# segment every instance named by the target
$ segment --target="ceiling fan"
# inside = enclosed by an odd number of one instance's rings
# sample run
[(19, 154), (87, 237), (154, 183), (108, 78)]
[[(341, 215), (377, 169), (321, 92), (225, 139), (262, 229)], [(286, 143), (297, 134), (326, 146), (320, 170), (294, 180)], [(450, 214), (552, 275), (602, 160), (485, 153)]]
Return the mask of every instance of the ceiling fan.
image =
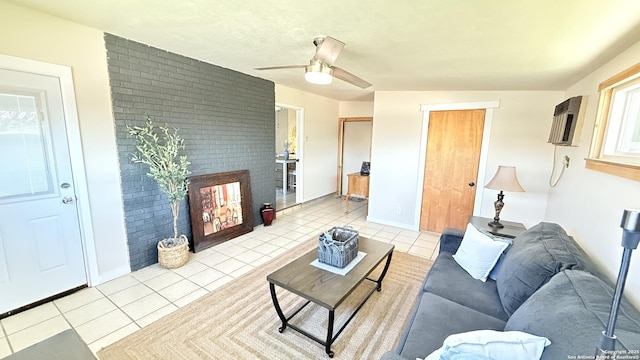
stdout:
[(256, 70), (269, 70), (295, 68), (305, 68), (305, 79), (309, 82), (317, 84), (328, 84), (332, 82), (332, 78), (334, 77), (347, 82), (364, 89), (373, 85), (353, 74), (335, 66), (333, 64), (345, 45), (343, 42), (328, 36), (320, 36), (313, 39), (313, 43), (316, 47), (316, 53), (311, 59), (309, 65), (290, 65), (266, 67), (256, 68)]

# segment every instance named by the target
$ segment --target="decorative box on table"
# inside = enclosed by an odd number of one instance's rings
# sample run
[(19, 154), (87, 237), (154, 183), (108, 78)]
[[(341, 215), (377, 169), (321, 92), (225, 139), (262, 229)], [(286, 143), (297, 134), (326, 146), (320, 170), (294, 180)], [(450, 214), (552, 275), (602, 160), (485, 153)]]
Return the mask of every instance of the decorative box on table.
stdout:
[(339, 268), (343, 268), (349, 264), (358, 254), (358, 242), (359, 232), (350, 227), (333, 227), (325, 233), (320, 234), (318, 248), (318, 261)]

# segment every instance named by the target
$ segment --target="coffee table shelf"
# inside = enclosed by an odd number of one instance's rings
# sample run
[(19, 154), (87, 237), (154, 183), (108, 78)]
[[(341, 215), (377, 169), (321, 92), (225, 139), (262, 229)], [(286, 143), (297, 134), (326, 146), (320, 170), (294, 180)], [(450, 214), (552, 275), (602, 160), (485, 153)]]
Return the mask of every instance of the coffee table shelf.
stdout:
[[(332, 344), (356, 314), (376, 290), (381, 291), (382, 283), (391, 261), (394, 245), (360, 237), (359, 242), (359, 250), (368, 254), (352, 269), (344, 276), (309, 265), (317, 258), (317, 248), (311, 251), (267, 276), (274, 306), (283, 325), (278, 329), (281, 333), (288, 327), (325, 346), (325, 350), (329, 357), (333, 357)], [(311, 302), (328, 309), (328, 322), (326, 339), (320, 339), (289, 322), (296, 315)], [(374, 282), (378, 285), (369, 291), (347, 320), (337, 332), (333, 335), (335, 309), (365, 280)], [(308, 300), (287, 317), (282, 311), (278, 302), (275, 289), (276, 285), (301, 297)], [(377, 279), (372, 279), (367, 276), (386, 258), (386, 262), (381, 274)]]

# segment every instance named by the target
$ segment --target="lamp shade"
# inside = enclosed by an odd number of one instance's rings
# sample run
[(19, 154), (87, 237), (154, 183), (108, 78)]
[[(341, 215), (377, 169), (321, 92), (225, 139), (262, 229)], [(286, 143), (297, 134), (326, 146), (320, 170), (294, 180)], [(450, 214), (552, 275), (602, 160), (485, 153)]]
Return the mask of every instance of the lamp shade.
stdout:
[(504, 191), (515, 192), (525, 192), (525, 191), (518, 181), (516, 174), (516, 168), (513, 166), (499, 166), (497, 171), (493, 178), (485, 186), (485, 188)]
[(305, 67), (305, 80), (311, 83), (316, 84), (324, 85), (332, 83), (332, 74), (333, 70), (328, 66), (318, 61), (314, 61), (309, 65)]

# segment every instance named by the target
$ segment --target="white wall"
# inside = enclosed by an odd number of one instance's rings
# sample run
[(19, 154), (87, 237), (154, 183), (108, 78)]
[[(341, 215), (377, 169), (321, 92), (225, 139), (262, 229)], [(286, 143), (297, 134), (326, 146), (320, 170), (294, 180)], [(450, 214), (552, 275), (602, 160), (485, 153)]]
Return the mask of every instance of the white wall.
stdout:
[(372, 102), (343, 101), (342, 101), (339, 104), (339, 115), (341, 118), (348, 117), (373, 117), (374, 103)]
[(72, 69), (84, 158), (93, 228), (95, 253), (87, 253), (96, 265), (96, 269), (90, 269), (93, 285), (110, 280), (130, 271), (124, 224), (124, 217), (110, 96), (106, 58), (106, 53), (102, 32), (38, 12), (4, 2), (0, 3), (0, 53), (23, 58), (68, 66)]
[(275, 100), (277, 104), (290, 106), (304, 109), (304, 115), (303, 138), (297, 139), (298, 147), (301, 147), (303, 175), (302, 180), (302, 201), (308, 201), (337, 191), (337, 158), (338, 136), (338, 112), (339, 106), (338, 101), (331, 99), (275, 84)]
[[(638, 182), (587, 169), (584, 160), (588, 154), (595, 121), (598, 99), (597, 89), (600, 82), (637, 63), (640, 58), (640, 44), (639, 42), (605, 65), (568, 89), (566, 96), (588, 95), (588, 106), (579, 146), (571, 148), (561, 147), (557, 150), (559, 158), (567, 154), (571, 159), (570, 165), (558, 186), (550, 191), (546, 211), (546, 218), (563, 226), (597, 262), (605, 268), (611, 279), (615, 279), (620, 266), (622, 252), (620, 223), (624, 208), (640, 209), (640, 186)], [(625, 292), (636, 305), (640, 306), (640, 254), (634, 250)]]
[(284, 151), (284, 143), (288, 137), (288, 126), (289, 118), (287, 109), (283, 109), (276, 112), (275, 121), (276, 122), (275, 137), (275, 150), (277, 154), (282, 155)]
[[(476, 196), (481, 197), (481, 209), (474, 209), (475, 214), (487, 217), (494, 217), (493, 204), (497, 194), (494, 190), (486, 190), (482, 187), (491, 179), (499, 165), (512, 165), (517, 167), (518, 178), (525, 189), (526, 193), (506, 193), (505, 207), (500, 216), (505, 220), (521, 222), (529, 227), (544, 219), (548, 189), (547, 181), (550, 173), (553, 149), (547, 142), (554, 106), (564, 99), (564, 93), (557, 91), (537, 91), (401, 92), (375, 92), (372, 148), (369, 219), (411, 229), (419, 229), (415, 214), (420, 211), (415, 202), (421, 195), (418, 191), (420, 146), (422, 127), (422, 115), (420, 104), (446, 104), (491, 101), (500, 100), (500, 107), (494, 110), (487, 159), (485, 166), (486, 178), (476, 180), (478, 186)], [(401, 214), (396, 214), (397, 207), (401, 207)], [(373, 171), (381, 168), (385, 171)]]

